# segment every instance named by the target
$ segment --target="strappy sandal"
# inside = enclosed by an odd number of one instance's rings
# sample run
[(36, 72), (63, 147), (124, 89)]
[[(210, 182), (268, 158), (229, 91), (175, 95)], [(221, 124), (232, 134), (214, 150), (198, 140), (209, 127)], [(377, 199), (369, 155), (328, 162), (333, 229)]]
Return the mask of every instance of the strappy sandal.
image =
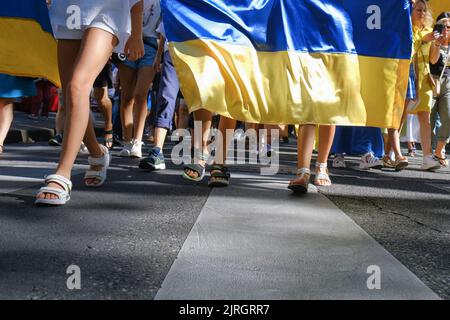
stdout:
[[(68, 179), (63, 176), (54, 174), (45, 177), (45, 187), (41, 187), (37, 195), (42, 194), (49, 194), (57, 196), (57, 199), (36, 198), (35, 205), (41, 205), (58, 206), (65, 205), (70, 199), (70, 195), (72, 188), (72, 182)], [(49, 183), (54, 183), (59, 185), (63, 189), (52, 187), (48, 187)]]
[(309, 168), (301, 168), (297, 169), (297, 177), (293, 180), (291, 180), (288, 186), (288, 189), (292, 190), (295, 194), (306, 194), (308, 190), (308, 187), (311, 173)]
[[(104, 130), (104, 146), (106, 146), (110, 151), (113, 147), (114, 145), (114, 131), (112, 130)], [(106, 135), (111, 135), (111, 138), (106, 138)]]
[(217, 165), (212, 165), (210, 172), (210, 178), (208, 182), (208, 187), (225, 187), (229, 185), (230, 178), (231, 176), (229, 171), (227, 167), (223, 165), (221, 165), (215, 164)]
[(448, 167), (449, 164), (448, 159), (446, 156), (442, 157), (438, 157), (437, 155), (434, 155), (434, 158), (437, 159), (442, 167)]
[[(198, 163), (198, 161), (205, 161), (205, 162), (208, 160), (209, 154), (198, 150), (194, 150), (194, 163), (185, 165), (184, 167), (183, 178), (184, 178), (191, 181), (198, 182), (204, 179), (205, 174), (206, 162), (205, 165), (204, 166)], [(192, 171), (196, 173), (198, 177), (193, 177), (188, 174), (187, 175), (187, 171)]]
[[(101, 158), (94, 158), (89, 155), (88, 160), (89, 165), (94, 166), (101, 166), (102, 168), (100, 171), (90, 170), (87, 171), (84, 177), (86, 187), (101, 187), (105, 183), (107, 176), (107, 170), (109, 166), (111, 157), (110, 156), (108, 148), (104, 145), (100, 145), (101, 148), (104, 154)], [(86, 181), (88, 179), (95, 179), (100, 181), (97, 183), (88, 184)]]
[(396, 159), (393, 165), (394, 165), (395, 171), (400, 171), (404, 169), (408, 166), (408, 159), (406, 157), (402, 156), (402, 157)]
[[(332, 184), (330, 179), (328, 170), (327, 165), (327, 163), (321, 163), (317, 162), (316, 165), (316, 173), (314, 181), (314, 184), (317, 186), (329, 186)], [(319, 184), (319, 180), (325, 181), (327, 183), (323, 184)], [(322, 171), (322, 169), (325, 169), (325, 172)]]

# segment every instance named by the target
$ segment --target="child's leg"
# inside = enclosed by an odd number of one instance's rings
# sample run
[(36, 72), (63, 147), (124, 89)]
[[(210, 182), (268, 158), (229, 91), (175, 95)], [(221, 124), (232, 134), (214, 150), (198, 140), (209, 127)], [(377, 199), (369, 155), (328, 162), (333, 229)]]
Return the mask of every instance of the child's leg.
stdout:
[(124, 65), (119, 65), (119, 75), (121, 86), (121, 104), (120, 111), (122, 126), (122, 138), (124, 142), (130, 142), (133, 137), (133, 114), (134, 98), (133, 96), (135, 88), (136, 82), (136, 70)]
[(134, 92), (135, 113), (136, 117), (134, 123), (134, 138), (138, 141), (142, 141), (143, 134), (145, 125), (145, 121), (148, 113), (147, 99), (149, 90), (154, 78), (155, 74), (153, 67), (143, 67), (138, 70), (137, 80)]

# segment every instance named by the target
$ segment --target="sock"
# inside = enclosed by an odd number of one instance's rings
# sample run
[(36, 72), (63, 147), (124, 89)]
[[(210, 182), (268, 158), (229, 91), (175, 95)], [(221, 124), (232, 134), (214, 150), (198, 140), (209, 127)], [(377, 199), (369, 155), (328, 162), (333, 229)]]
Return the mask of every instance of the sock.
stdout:
[(158, 156), (161, 152), (161, 148), (157, 147), (153, 147), (151, 152), (152, 152), (153, 155)]

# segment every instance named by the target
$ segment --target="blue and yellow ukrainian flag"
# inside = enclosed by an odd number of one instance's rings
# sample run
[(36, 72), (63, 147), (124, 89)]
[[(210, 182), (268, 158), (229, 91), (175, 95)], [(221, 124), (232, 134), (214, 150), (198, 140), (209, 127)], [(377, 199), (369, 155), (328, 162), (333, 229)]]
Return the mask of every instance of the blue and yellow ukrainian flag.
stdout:
[(45, 78), (54, 83), (55, 85), (60, 86), (60, 80), (57, 62), (57, 47), (55, 39), (54, 39), (47, 6), (45, 0), (14, 0), (12, 1), (2, 1), (0, 8), (0, 73), (19, 76), (38, 78)]
[(236, 119), (257, 123), (292, 124), (305, 123), (351, 125), (382, 127), (398, 127), (404, 106), (412, 44), (409, 0), (162, 0), (163, 18), (171, 55), (179, 77), (182, 92), (191, 111), (203, 108)]

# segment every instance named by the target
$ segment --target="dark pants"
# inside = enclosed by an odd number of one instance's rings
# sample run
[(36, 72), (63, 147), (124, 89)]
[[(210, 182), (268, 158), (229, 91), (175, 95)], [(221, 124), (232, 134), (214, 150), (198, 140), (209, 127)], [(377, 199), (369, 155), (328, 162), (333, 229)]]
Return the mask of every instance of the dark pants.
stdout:
[(167, 50), (164, 54), (164, 58), (161, 77), (160, 81), (155, 110), (154, 126), (171, 130), (173, 126), (173, 121), (177, 98), (180, 87), (179, 88), (179, 83), (173, 63), (169, 53)]

